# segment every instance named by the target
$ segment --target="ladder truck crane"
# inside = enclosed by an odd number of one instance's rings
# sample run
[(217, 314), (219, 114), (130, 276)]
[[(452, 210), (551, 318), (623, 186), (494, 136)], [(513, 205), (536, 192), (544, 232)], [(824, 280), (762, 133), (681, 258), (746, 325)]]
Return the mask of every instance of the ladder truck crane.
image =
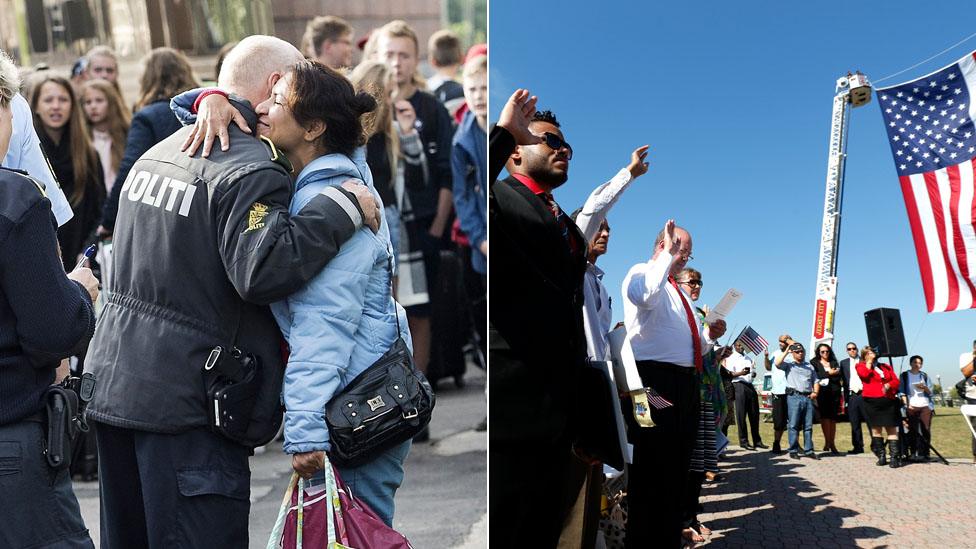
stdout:
[(851, 109), (868, 104), (871, 98), (871, 85), (865, 75), (858, 72), (853, 75), (849, 73), (837, 80), (833, 105), (828, 157), (824, 210), (817, 276), (814, 314), (810, 349), (811, 354), (819, 343), (832, 344), (834, 333), (834, 314), (837, 290), (837, 259), (839, 243), (843, 187), (846, 156), (848, 127)]

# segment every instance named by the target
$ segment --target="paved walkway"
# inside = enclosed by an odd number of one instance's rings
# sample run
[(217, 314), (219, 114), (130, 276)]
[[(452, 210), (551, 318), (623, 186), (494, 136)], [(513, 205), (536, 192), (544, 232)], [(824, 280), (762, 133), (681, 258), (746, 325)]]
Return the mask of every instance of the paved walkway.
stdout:
[(913, 464), (897, 469), (876, 466), (874, 455), (824, 456), (818, 461), (807, 459), (794, 460), (785, 455), (773, 457), (768, 451), (754, 452), (731, 448), (722, 466), (728, 480), (703, 488), (702, 501), (706, 512), (698, 518), (714, 531), (707, 545), (711, 547), (788, 547), (792, 549), (852, 547), (878, 548), (973, 547), (976, 543), (962, 524), (971, 523), (974, 502), (967, 493), (976, 483), (976, 470), (968, 460), (950, 460), (949, 467), (939, 463)]

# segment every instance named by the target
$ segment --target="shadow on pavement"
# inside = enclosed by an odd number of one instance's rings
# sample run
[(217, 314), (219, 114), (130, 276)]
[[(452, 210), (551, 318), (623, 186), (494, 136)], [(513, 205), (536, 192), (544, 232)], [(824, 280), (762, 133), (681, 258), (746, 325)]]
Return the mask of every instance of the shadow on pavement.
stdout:
[(805, 466), (806, 459), (799, 461), (784, 457), (775, 459), (767, 452), (730, 451), (721, 463), (723, 471), (727, 473), (727, 481), (704, 487), (702, 495), (704, 511), (698, 518), (714, 531), (708, 545), (714, 547), (857, 547), (857, 540), (876, 539), (891, 533), (876, 527), (845, 523), (845, 519), (857, 517), (859, 512), (834, 504), (833, 496), (799, 474), (798, 470)]

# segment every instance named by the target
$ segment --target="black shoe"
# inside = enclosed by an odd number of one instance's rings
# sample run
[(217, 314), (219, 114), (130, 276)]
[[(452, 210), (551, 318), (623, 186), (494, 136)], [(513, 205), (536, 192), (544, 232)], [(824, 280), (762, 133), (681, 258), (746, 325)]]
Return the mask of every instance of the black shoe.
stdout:
[(790, 451), (789, 456), (791, 459), (799, 459), (800, 457), (800, 455), (796, 452), (791, 452)]
[(847, 454), (852, 455), (859, 454), (863, 454), (865, 449), (861, 448), (855, 448), (853, 449), (848, 451)]
[(782, 453), (781, 447), (779, 443), (774, 443), (771, 452), (775, 454)]
[(745, 450), (751, 450), (749, 451), (755, 450), (755, 447), (752, 446), (747, 443), (740, 443), (740, 447)]
[(766, 445), (761, 441), (754, 444), (755, 448), (760, 449), (769, 449), (769, 446)]
[(839, 451), (835, 449), (831, 449), (833, 450), (830, 450), (829, 454), (833, 456), (838, 456), (843, 454)]
[(821, 458), (815, 452), (811, 451), (804, 454), (804, 458), (805, 457), (811, 458), (815, 460), (819, 460)]
[(488, 421), (487, 417), (479, 423), (475, 428), (476, 431), (481, 432), (487, 431), (487, 427)]

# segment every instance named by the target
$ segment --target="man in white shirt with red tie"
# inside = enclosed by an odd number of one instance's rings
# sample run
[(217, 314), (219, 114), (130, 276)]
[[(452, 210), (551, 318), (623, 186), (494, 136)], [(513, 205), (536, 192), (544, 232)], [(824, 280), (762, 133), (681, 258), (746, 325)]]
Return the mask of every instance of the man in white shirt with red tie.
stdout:
[(695, 374), (702, 369), (703, 356), (726, 331), (725, 320), (715, 320), (703, 332), (686, 295), (682, 294), (674, 281), (674, 275), (681, 271), (692, 257), (692, 239), (689, 233), (669, 219), (654, 243), (654, 254), (650, 261), (633, 266), (623, 281), (624, 318), (633, 352), (644, 385), (652, 387), (674, 406), (651, 411), (655, 427), (642, 429), (631, 424), (631, 440), (634, 445), (633, 462), (629, 469), (628, 491), (629, 517), (626, 539), (627, 548), (680, 547), (682, 543), (682, 510), (675, 500), (675, 495), (685, 493), (685, 486), (689, 481), (688, 471), (700, 414), (699, 376)]

